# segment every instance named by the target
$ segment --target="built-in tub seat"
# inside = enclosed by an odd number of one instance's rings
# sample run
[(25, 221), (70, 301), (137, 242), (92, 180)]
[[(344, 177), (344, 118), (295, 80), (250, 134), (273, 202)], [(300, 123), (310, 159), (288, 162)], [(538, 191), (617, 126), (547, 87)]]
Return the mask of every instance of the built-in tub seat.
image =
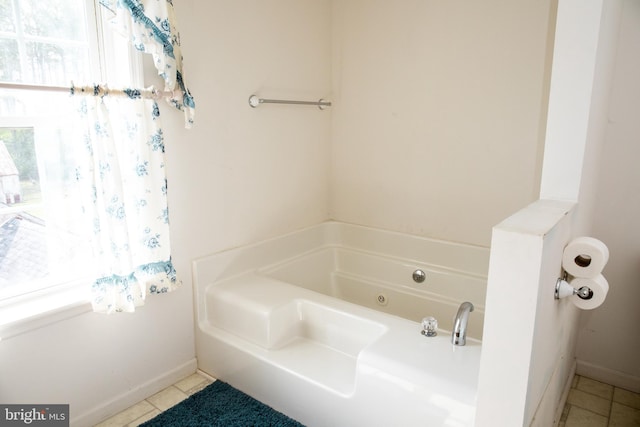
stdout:
[[(353, 397), (359, 394), (377, 394), (380, 402), (393, 401), (394, 395), (423, 406), (426, 398), (437, 406), (454, 404), (468, 411), (474, 411), (480, 348), (480, 343), (471, 339), (465, 347), (451, 346), (449, 333), (442, 332), (436, 337), (428, 338), (421, 335), (419, 323), (382, 313), (251, 272), (210, 285), (206, 292), (206, 321), (200, 323), (201, 330), (235, 347), (272, 366), (345, 398)], [(400, 397), (403, 393), (393, 393), (397, 387), (409, 397)]]
[(207, 314), (211, 325), (237, 336), (262, 349), (271, 361), (336, 391), (342, 394), (352, 393), (355, 383), (357, 359), (362, 350), (373, 343), (388, 330), (383, 324), (342, 311), (335, 307), (322, 303), (322, 295), (277, 280), (254, 274), (248, 274), (218, 284), (207, 291)]

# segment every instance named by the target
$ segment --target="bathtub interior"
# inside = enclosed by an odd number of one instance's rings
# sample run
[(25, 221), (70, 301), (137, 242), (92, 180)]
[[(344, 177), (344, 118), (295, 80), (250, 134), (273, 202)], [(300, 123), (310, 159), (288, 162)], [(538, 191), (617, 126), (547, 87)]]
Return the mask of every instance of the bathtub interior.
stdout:
[[(468, 336), (481, 340), (484, 317), (484, 306), (490, 249), (333, 221), (324, 223), (254, 244), (225, 251), (194, 261), (194, 272), (196, 307), (199, 321), (208, 322), (215, 311), (207, 310), (205, 293), (208, 287), (217, 287), (219, 283), (250, 273), (274, 279), (376, 310), (418, 322), (426, 316), (437, 317), (441, 330), (450, 331), (457, 308), (464, 301), (472, 302), (475, 308), (469, 319)], [(421, 283), (414, 282), (412, 275), (417, 268), (426, 272), (426, 280)]]
[[(317, 292), (369, 308), (418, 322), (429, 315), (438, 319), (440, 328), (451, 332), (453, 325), (453, 317), (462, 301), (471, 301), (475, 308), (469, 319), (468, 336), (481, 340), (484, 316), (484, 303), (486, 291), (486, 276), (458, 271), (424, 262), (397, 258), (384, 254), (378, 254), (341, 246), (326, 246), (319, 249), (259, 270), (261, 274)], [(417, 283), (413, 278), (413, 272), (420, 269), (426, 274), (424, 282)]]

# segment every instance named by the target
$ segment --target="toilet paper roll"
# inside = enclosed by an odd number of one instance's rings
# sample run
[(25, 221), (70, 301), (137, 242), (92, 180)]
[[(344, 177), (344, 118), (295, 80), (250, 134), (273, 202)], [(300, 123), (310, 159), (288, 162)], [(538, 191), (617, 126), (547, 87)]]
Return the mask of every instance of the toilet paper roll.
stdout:
[(566, 247), (563, 253), (562, 265), (565, 271), (574, 277), (587, 278), (593, 278), (597, 276), (601, 273), (609, 259), (609, 251), (607, 247), (604, 243), (597, 239), (589, 237), (579, 237), (570, 242)]
[(609, 285), (606, 279), (601, 275), (599, 275), (594, 278), (575, 278), (570, 281), (571, 286), (578, 290), (584, 286), (589, 287), (593, 293), (593, 296), (589, 299), (583, 299), (576, 295), (572, 296), (570, 299), (573, 304), (577, 307), (584, 310), (590, 310), (599, 307), (605, 300), (609, 289)]

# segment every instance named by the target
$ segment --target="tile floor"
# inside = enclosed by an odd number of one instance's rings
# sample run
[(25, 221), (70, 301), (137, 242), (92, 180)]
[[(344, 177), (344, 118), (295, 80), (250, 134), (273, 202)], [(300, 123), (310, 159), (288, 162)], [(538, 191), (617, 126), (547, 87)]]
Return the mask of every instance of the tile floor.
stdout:
[(94, 427), (132, 427), (137, 426), (149, 420), (207, 386), (213, 382), (212, 378), (198, 372), (179, 381), (173, 385), (121, 412)]
[[(576, 375), (573, 381), (571, 389), (558, 427), (640, 427), (640, 394), (632, 392), (585, 377)], [(195, 373), (158, 393), (99, 424), (95, 427), (131, 427), (136, 426), (152, 418), (195, 393), (213, 382), (212, 378), (200, 373)]]
[(640, 427), (640, 394), (629, 391), (585, 377), (575, 375), (560, 422), (558, 427)]

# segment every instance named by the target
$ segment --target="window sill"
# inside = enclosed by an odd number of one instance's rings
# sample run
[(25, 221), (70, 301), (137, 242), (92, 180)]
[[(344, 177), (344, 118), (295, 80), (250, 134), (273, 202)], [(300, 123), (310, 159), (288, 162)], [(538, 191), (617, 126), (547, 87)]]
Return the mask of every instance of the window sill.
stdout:
[(0, 304), (0, 342), (12, 337), (92, 311), (92, 307), (89, 299), (88, 286), (81, 283), (73, 283), (63, 288), (51, 289), (47, 292), (26, 297), (16, 298)]

